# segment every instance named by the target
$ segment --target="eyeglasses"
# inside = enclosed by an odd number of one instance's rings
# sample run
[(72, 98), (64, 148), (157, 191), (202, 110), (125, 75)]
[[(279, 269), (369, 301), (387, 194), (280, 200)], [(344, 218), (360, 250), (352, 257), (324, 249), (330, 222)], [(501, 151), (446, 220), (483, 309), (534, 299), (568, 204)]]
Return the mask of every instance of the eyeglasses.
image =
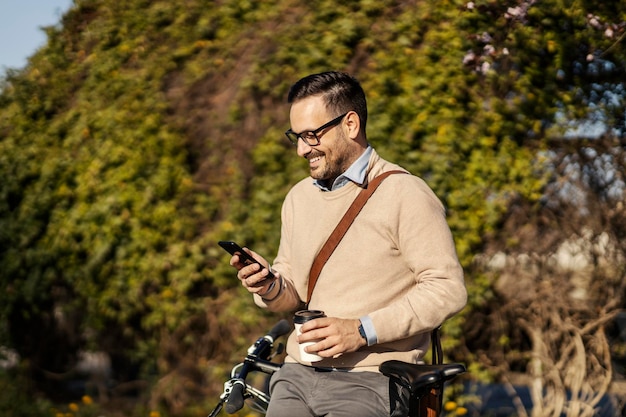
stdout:
[(316, 146), (320, 144), (320, 137), (318, 134), (329, 127), (333, 127), (339, 124), (342, 120), (349, 112), (347, 112), (316, 129), (311, 131), (304, 131), (300, 133), (295, 133), (290, 129), (285, 132), (285, 134), (292, 144), (297, 146), (298, 140), (301, 139), (309, 146)]

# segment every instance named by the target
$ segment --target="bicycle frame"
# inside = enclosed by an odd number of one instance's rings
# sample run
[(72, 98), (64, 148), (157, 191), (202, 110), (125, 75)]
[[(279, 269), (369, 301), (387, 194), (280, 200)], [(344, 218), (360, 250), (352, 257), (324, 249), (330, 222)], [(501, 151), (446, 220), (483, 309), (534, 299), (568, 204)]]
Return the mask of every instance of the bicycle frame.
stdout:
[[(465, 366), (457, 363), (449, 364), (443, 364), (441, 347), (437, 328), (432, 332), (433, 364), (429, 365), (421, 364), (414, 364), (391, 360), (380, 365), (380, 372), (389, 377), (393, 378), (408, 389), (410, 393), (410, 412), (408, 417), (438, 417), (441, 411), (443, 388), (445, 383), (466, 371)], [(254, 400), (249, 406), (259, 412), (265, 414), (270, 400), (270, 395), (250, 385), (246, 380), (249, 373), (258, 371), (270, 376), (283, 366), (270, 360), (274, 355), (274, 343), (277, 338), (288, 333), (292, 327), (288, 321), (283, 319), (274, 326), (268, 334), (258, 339), (249, 349), (243, 362), (235, 365), (231, 371), (229, 380), (224, 383), (224, 389), (217, 405), (207, 417), (216, 417), (224, 407), (227, 414), (234, 414), (243, 407), (246, 399)]]

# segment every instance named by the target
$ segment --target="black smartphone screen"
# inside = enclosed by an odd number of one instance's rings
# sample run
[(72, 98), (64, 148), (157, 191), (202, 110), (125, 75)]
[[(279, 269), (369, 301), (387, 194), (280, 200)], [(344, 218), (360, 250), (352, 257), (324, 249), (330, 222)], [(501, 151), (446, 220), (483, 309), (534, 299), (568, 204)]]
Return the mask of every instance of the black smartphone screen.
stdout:
[[(245, 252), (241, 246), (236, 243), (232, 241), (219, 241), (218, 244), (229, 253), (233, 255), (237, 254), (242, 262), (246, 265), (250, 265), (254, 263), (259, 264), (263, 269), (267, 269), (262, 265), (255, 259), (246, 252)], [(266, 279), (270, 280), (276, 278), (269, 269), (268, 274)]]

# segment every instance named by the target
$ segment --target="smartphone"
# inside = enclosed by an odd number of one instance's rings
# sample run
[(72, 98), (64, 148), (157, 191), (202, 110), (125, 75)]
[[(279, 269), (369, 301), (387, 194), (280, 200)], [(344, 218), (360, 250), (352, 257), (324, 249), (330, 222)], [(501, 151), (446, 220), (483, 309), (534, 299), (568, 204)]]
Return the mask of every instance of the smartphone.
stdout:
[[(255, 259), (246, 252), (245, 252), (241, 246), (236, 243), (232, 241), (219, 241), (218, 244), (224, 249), (232, 255), (238, 254), (241, 262), (246, 265), (250, 265), (255, 263), (260, 265), (262, 269), (268, 269)], [(257, 285), (264, 285), (267, 280), (272, 280), (276, 278), (271, 271), (272, 270), (268, 270), (268, 275), (266, 276), (266, 280), (259, 282)]]

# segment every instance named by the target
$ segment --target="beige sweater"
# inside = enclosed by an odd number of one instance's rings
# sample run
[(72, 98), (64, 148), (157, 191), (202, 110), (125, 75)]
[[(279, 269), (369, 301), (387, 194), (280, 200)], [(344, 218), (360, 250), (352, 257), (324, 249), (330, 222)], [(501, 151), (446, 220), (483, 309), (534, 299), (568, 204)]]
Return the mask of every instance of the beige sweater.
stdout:
[[(379, 343), (332, 359), (324, 359), (314, 365), (377, 371), (379, 363), (392, 359), (416, 363), (423, 356), (430, 343), (429, 332), (465, 306), (467, 296), (463, 276), (442, 204), (422, 179), (411, 175), (396, 174), (386, 178), (364, 207), (322, 270), (309, 304), (310, 309), (323, 310), (328, 317), (351, 318), (371, 316)], [(335, 191), (323, 192), (313, 185), (310, 177), (299, 182), (290, 190), (283, 204), (280, 248), (272, 267), (284, 277), (283, 292), (273, 301), (265, 302), (255, 294), (255, 303), (272, 311), (294, 311), (306, 297), (309, 271), (314, 258), (361, 188), (352, 182)], [(368, 181), (383, 172), (401, 168), (384, 160), (374, 151), (369, 160)], [(287, 362), (301, 362), (293, 332), (287, 343)]]

